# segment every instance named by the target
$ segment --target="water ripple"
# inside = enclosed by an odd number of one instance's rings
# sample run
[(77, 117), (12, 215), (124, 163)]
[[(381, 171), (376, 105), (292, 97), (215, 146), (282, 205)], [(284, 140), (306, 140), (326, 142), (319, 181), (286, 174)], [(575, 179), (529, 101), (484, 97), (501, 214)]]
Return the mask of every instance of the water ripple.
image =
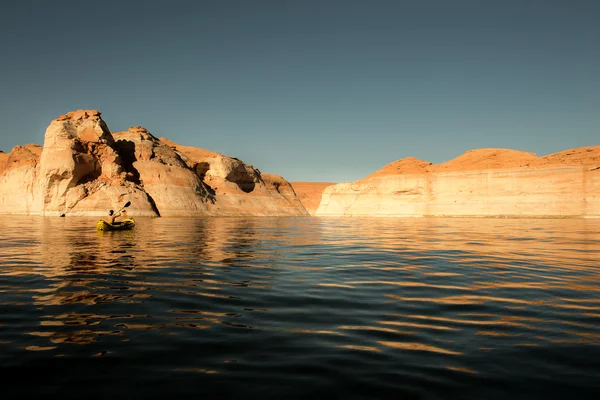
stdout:
[(112, 395), (150, 397), (167, 389), (172, 396), (205, 394), (214, 397), (260, 396), (270, 398), (313, 395), (355, 398), (491, 398), (520, 397), (551, 398), (559, 393), (579, 394), (599, 390), (600, 354), (600, 220), (377, 219), (259, 218), (140, 219), (134, 231), (96, 233), (93, 219), (12, 217), (0, 220), (0, 372), (36, 376), (36, 385), (8, 384), (5, 395), (37, 395), (50, 391), (70, 398), (89, 390), (100, 396)]

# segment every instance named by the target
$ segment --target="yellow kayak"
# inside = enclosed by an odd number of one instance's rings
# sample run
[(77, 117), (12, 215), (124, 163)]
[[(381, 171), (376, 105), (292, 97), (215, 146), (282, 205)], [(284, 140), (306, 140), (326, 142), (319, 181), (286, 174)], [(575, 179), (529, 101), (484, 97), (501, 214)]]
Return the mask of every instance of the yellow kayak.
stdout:
[(112, 224), (103, 220), (99, 220), (96, 225), (96, 229), (100, 231), (106, 231), (127, 230), (131, 230), (135, 226), (135, 222), (133, 218), (128, 218), (118, 222)]

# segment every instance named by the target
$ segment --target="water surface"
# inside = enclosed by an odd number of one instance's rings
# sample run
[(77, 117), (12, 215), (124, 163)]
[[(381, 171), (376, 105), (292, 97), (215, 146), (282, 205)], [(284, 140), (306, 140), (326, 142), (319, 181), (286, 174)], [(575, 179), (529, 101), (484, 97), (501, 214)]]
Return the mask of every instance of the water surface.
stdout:
[(97, 233), (94, 218), (3, 217), (0, 223), (0, 372), (3, 398), (51, 395), (61, 398), (140, 398), (197, 396), (207, 398), (307, 398), (469, 398), (473, 399), (595, 397), (600, 391), (600, 220), (313, 218), (257, 218), (139, 219), (135, 231)]

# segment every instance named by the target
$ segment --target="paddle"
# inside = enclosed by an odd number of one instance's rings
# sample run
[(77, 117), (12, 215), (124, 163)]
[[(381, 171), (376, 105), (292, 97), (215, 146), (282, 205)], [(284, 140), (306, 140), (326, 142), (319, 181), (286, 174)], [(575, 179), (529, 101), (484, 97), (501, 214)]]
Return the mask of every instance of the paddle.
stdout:
[(119, 213), (123, 211), (123, 210), (131, 205), (131, 202), (129, 201), (127, 202), (126, 202), (124, 206), (119, 210)]
[(126, 202), (122, 208), (116, 213), (117, 216), (120, 215), (123, 210), (131, 205), (131, 202), (129, 201), (127, 202)]
[[(131, 202), (129, 201), (127, 202), (126, 202), (120, 210), (116, 213), (114, 215), (115, 218), (120, 215), (123, 210), (131, 205)], [(123, 223), (121, 222), (115, 222), (112, 224), (117, 225)]]

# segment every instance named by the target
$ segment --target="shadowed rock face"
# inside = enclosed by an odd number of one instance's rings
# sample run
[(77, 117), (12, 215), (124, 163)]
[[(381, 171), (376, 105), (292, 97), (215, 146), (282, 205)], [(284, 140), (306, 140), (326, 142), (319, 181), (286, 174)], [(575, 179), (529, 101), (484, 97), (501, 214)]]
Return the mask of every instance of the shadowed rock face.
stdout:
[(483, 149), (471, 150), (452, 160), (438, 165), (413, 158), (398, 160), (361, 180), (327, 187), (323, 192), (322, 200), (316, 212), (316, 216), (398, 216), (412, 217), (435, 216), (522, 217), (600, 217), (600, 146), (568, 150), (542, 157), (529, 153), (506, 149)]
[(130, 201), (129, 215), (157, 216), (232, 215), (308, 215), (299, 201), (294, 202), (295, 194), (282, 198), (281, 194), (270, 192), (263, 180), (259, 171), (237, 159), (200, 149), (184, 148), (190, 156), (179, 150), (173, 142), (159, 140), (144, 128), (137, 126), (120, 133), (111, 133), (98, 110), (80, 110), (68, 113), (52, 121), (45, 134), (44, 147), (33, 145), (17, 147), (9, 154), (0, 153), (0, 213), (52, 215), (105, 215), (108, 209), (119, 209), (125, 202)]

